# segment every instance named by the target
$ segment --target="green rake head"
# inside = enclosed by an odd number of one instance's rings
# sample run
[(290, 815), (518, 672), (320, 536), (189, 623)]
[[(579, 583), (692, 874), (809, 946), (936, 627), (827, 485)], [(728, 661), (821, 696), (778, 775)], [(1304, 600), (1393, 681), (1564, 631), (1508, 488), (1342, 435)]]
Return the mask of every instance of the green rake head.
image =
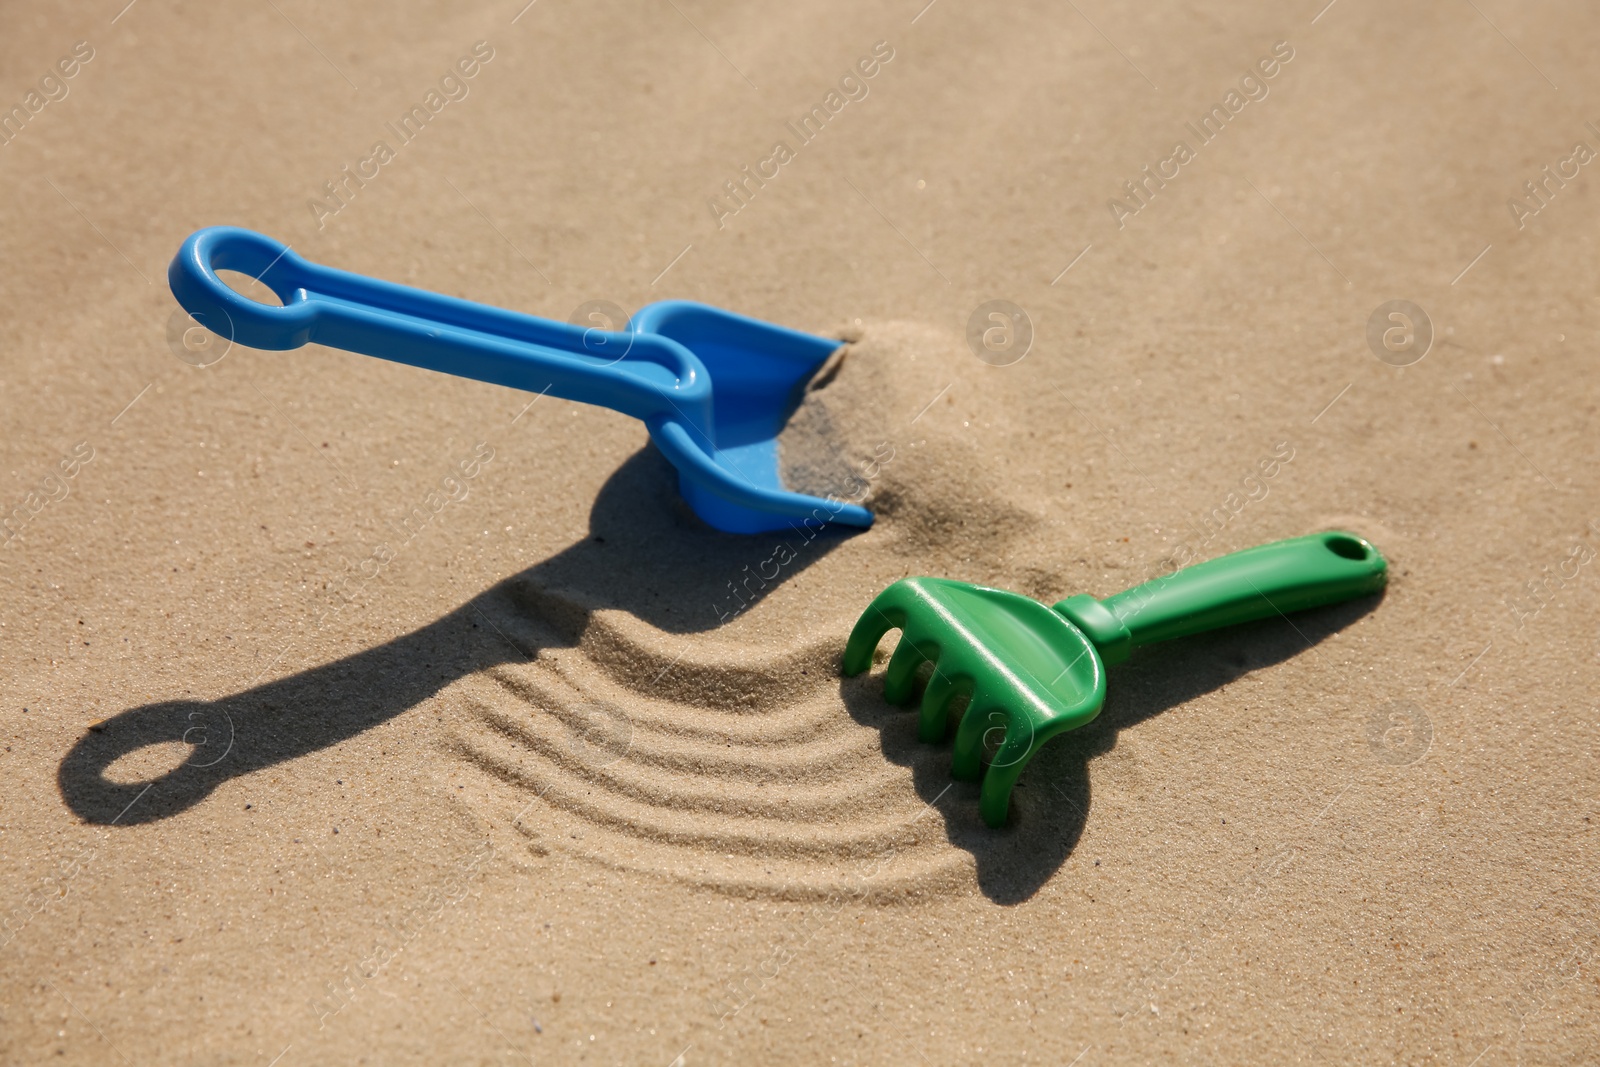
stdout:
[[(997, 827), (1006, 817), (1011, 789), (1029, 758), (1050, 736), (1088, 723), (1099, 713), (1106, 695), (1102, 658), (1088, 638), (1062, 616), (1032, 599), (1006, 591), (940, 578), (915, 577), (897, 581), (876, 598), (851, 632), (843, 663), (844, 674), (854, 676), (869, 667), (877, 643), (889, 629), (901, 629), (901, 639), (886, 669), (884, 692), (889, 703), (900, 704), (912, 697), (916, 672), (925, 661), (934, 662), (921, 702), (919, 739), (936, 744), (947, 736), (950, 705), (960, 694), (970, 701), (956, 731), (951, 774), (959, 780), (982, 780), (980, 809), (986, 822)], [(986, 774), (981, 762), (985, 747), (994, 751)]]
[[(951, 703), (962, 694), (970, 698), (953, 742), (952, 775), (961, 780), (981, 780), (980, 813), (987, 824), (997, 828), (1006, 820), (1011, 789), (1030, 757), (1051, 737), (1090, 722), (1106, 700), (1105, 663), (1120, 663), (1135, 647), (1238, 623), (1334, 603), (1378, 592), (1386, 582), (1386, 561), (1367, 541), (1348, 533), (1332, 532), (1271, 543), (1183, 569), (1102, 601), (1080, 594), (1049, 607), (1015, 593), (946, 579), (916, 577), (899, 580), (876, 597), (852, 630), (843, 659), (843, 674), (853, 677), (869, 667), (878, 641), (892, 628), (902, 635), (885, 673), (885, 698), (899, 705), (912, 697), (917, 669), (926, 661), (934, 664), (921, 701), (920, 739), (939, 743), (946, 736)], [(982, 763), (985, 750), (993, 751), (986, 770)]]

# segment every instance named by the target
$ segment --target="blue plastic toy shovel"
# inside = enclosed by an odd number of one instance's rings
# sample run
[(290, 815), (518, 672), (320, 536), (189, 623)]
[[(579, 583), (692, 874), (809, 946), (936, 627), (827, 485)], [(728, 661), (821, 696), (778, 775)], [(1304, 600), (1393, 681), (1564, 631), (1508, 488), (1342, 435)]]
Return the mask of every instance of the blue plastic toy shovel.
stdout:
[[(232, 226), (201, 229), (186, 239), (167, 272), (172, 293), (195, 320), (231, 341), (258, 349), (287, 350), (312, 342), (469, 378), (607, 407), (643, 420), (656, 446), (678, 470), (680, 491), (699, 518), (731, 534), (785, 530), (798, 522), (870, 527), (873, 515), (864, 507), (786, 490), (780, 478), (776, 440), (809, 378), (840, 343), (692, 302), (663, 300), (640, 309), (626, 331), (588, 329), (377, 280), (307, 262), (281, 243), (258, 233)], [(232, 270), (257, 278), (275, 293), (283, 306), (267, 305), (237, 293), (218, 278), (217, 270)]]

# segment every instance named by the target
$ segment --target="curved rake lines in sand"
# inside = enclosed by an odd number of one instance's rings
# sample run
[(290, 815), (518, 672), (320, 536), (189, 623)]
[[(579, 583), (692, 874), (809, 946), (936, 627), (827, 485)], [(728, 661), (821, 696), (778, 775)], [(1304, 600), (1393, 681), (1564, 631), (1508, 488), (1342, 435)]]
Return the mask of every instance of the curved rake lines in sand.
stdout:
[(803, 634), (787, 647), (773, 651), (740, 645), (736, 654), (724, 646), (695, 647), (695, 637), (663, 638), (659, 633), (619, 612), (594, 612), (577, 644), (593, 667), (618, 686), (648, 697), (695, 705), (699, 709), (742, 713), (769, 712), (792, 705), (805, 689), (813, 690), (834, 675), (842, 648), (835, 636), (806, 639)]
[[(814, 693), (805, 703), (787, 708), (783, 714), (759, 712), (758, 708), (735, 712), (688, 705), (653, 693), (624, 689), (611, 695), (613, 702), (627, 707), (627, 717), (634, 730), (650, 729), (703, 746), (730, 744), (790, 749), (797, 745), (817, 742), (824, 734), (842, 734), (844, 726), (827, 702)], [(535, 673), (519, 665), (499, 665), (485, 672), (485, 677), (499, 684), (519, 706), (543, 708), (596, 698), (578, 695), (593, 689), (593, 672), (570, 667), (568, 658), (542, 657), (540, 663), (547, 670)]]
[(786, 811), (788, 798), (779, 797), (769, 804), (754, 806), (706, 795), (689, 804), (689, 796), (642, 797), (636, 790), (604, 788), (609, 782), (559, 772), (549, 761), (510, 744), (490, 745), (481, 741), (470, 750), (470, 759), (481, 769), (507, 783), (538, 795), (547, 803), (596, 826), (666, 844), (720, 854), (758, 856), (773, 854), (822, 860), (833, 858), (867, 858), (879, 852), (878, 824), (848, 816), (850, 797), (828, 798), (834, 810)]
[[(957, 855), (932, 857), (909, 836), (886, 842), (878, 855), (854, 861), (823, 863), (812, 857), (791, 857), (776, 852), (763, 856), (748, 856), (663, 844), (573, 818), (558, 807), (546, 806), (525, 813), (512, 825), (515, 832), (538, 855), (557, 849), (610, 868), (655, 874), (686, 884), (731, 895), (810, 902), (844, 894), (886, 904), (954, 893), (972, 877)], [(922, 827), (922, 838), (935, 831)]]
[[(524, 665), (500, 666), (464, 682), (470, 717), (458, 740), (459, 751), (481, 775), (494, 823), (520, 812), (513, 825), (536, 854), (556, 850), (608, 866), (650, 872), (723, 892), (800, 899), (847, 892), (890, 900), (970, 885), (970, 858), (948, 844), (903, 770), (883, 759), (877, 731), (855, 724), (833, 707), (832, 673), (811, 671), (805, 688), (770, 710), (720, 710), (682, 702), (660, 692), (644, 695), (587, 658), (569, 653)], [(598, 704), (624, 709), (630, 733), (626, 745), (597, 749), (581, 742), (581, 708)], [(776, 674), (797, 677), (792, 654), (761, 685), (781, 689)], [(715, 667), (697, 669), (707, 689), (718, 685)]]
[[(863, 788), (874, 791), (891, 788), (897, 776), (879, 755), (875, 760), (844, 737), (823, 738), (789, 747), (738, 744), (725, 740), (682, 737), (634, 725), (631, 734), (613, 733), (596, 741), (585, 734), (586, 723), (566, 721), (560, 708), (543, 701), (514, 714), (503, 708), (479, 705), (475, 710), (484, 724), (518, 746), (551, 762), (565, 772), (592, 777), (611, 789), (671, 807), (700, 808), (716, 802), (743, 799), (758, 807), (769, 786), (805, 786), (831, 790), (849, 801)], [(628, 765), (625, 776), (614, 772), (619, 763)]]
[[(788, 636), (780, 647), (720, 643), (704, 644), (698, 635), (667, 633), (627, 612), (599, 603), (592, 596), (561, 587), (549, 587), (536, 580), (524, 579), (511, 583), (491, 610), (497, 630), (520, 649), (575, 648), (617, 685), (649, 696), (691, 703), (700, 708), (747, 712), (772, 710), (793, 703), (796, 680), (832, 677), (842, 648), (838, 638), (821, 629)], [(842, 619), (839, 626), (845, 629), (852, 620)]]

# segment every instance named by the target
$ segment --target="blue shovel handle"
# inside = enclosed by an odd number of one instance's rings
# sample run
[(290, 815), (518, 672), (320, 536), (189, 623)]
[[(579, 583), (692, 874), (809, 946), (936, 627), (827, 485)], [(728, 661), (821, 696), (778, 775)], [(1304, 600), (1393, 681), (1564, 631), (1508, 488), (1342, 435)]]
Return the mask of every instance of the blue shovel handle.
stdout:
[[(214, 332), (252, 348), (286, 351), (312, 342), (437, 371), (610, 408), (657, 426), (664, 422), (686, 422), (703, 436), (711, 425), (711, 382), (702, 361), (680, 344), (655, 334), (587, 329), (379, 280), (311, 263), (281, 243), (256, 232), (234, 227), (209, 227), (188, 236), (168, 270), (169, 285), (182, 307)], [(236, 293), (217, 276), (217, 270), (232, 270), (259, 279), (283, 302), (280, 308)]]

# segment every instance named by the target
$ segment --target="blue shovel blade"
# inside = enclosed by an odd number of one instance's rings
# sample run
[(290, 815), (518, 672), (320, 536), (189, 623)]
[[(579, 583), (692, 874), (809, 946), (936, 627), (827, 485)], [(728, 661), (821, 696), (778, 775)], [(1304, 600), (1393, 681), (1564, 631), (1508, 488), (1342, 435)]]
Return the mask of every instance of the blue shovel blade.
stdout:
[(737, 496), (722, 479), (701, 477), (692, 467), (679, 463), (680, 490), (698, 515), (714, 526), (727, 532), (756, 533), (784, 529), (800, 523), (869, 527), (873, 515), (862, 506), (793, 492), (783, 487), (776, 439), (802, 398), (805, 383), (841, 343), (690, 301), (663, 301), (641, 308), (631, 324), (634, 331), (668, 338), (689, 350), (703, 364), (713, 383), (712, 423), (709, 436), (700, 442), (716, 466), (734, 482), (751, 492)]

